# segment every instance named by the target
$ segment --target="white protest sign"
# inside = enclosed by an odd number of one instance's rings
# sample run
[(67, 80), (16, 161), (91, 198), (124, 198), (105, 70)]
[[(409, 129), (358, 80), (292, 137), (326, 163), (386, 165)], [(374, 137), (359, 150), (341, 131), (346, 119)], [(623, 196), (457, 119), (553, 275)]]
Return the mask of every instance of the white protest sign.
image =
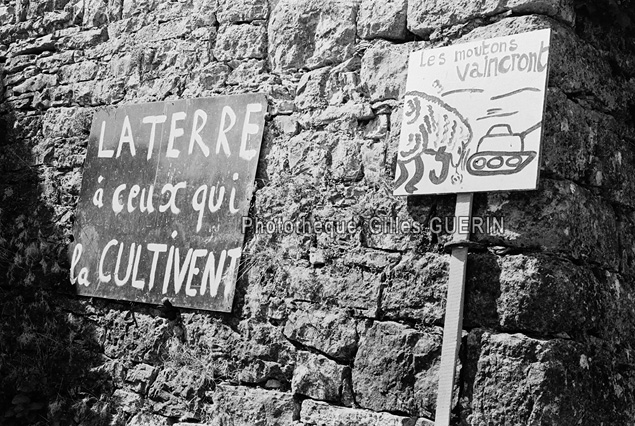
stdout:
[(401, 195), (455, 193), (501, 190), (531, 190), (537, 187), (539, 171), (542, 124), (548, 69), (550, 29), (536, 31), (415, 52), (410, 55), (402, 124), (398, 153), (394, 194)]

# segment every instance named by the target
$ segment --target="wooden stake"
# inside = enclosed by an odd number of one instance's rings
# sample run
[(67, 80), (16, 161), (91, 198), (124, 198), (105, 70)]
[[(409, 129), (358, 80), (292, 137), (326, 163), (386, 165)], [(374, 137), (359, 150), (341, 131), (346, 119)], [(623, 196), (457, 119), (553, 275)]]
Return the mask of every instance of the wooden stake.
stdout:
[[(437, 402), (435, 420), (435, 426), (449, 426), (452, 401), (454, 380), (462, 333), (464, 290), (468, 250), (468, 246), (460, 246), (461, 242), (469, 241), (469, 229), (471, 225), (471, 215), (473, 196), (472, 192), (471, 193), (457, 194), (455, 213), (455, 232), (453, 237), (452, 244), (457, 244), (452, 249), (446, 304), (441, 360), (438, 383)], [(461, 223), (468, 222), (468, 233), (461, 233)]]

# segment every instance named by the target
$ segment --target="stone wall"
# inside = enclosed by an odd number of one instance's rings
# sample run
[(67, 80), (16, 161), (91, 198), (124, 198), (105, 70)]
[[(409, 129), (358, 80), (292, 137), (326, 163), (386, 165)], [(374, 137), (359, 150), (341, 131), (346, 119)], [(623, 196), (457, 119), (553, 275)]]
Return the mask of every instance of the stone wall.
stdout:
[[(455, 196), (393, 197), (392, 190), (407, 56), (412, 50), (551, 27), (553, 36), (540, 188), (530, 192), (476, 194), (475, 213), (504, 215), (506, 234), (473, 236), (484, 246), (469, 255), (464, 329), (453, 418), (456, 424), (626, 425), (635, 417), (635, 175), (631, 172), (635, 161), (635, 9), (624, 0), (491, 0), (475, 2), (452, 0), (240, 0), (2, 0), (0, 7), (0, 199), (0, 419), (2, 424), (283, 426), (290, 425), (426, 425), (434, 414), (449, 256), (443, 252), (446, 233), (403, 234), (370, 232), (369, 217), (420, 221), (453, 214)], [(253, 92), (266, 93), (269, 109), (251, 214), (254, 219), (337, 219), (354, 221), (355, 231), (346, 233), (248, 235), (232, 313), (222, 314), (76, 297), (68, 281), (68, 249), (92, 115), (99, 106)]]

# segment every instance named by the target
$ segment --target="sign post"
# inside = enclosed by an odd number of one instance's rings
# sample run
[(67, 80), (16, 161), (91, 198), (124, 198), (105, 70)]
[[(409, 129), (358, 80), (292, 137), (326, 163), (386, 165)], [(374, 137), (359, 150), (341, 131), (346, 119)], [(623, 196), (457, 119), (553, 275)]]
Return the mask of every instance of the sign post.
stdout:
[(547, 81), (551, 29), (540, 30), (415, 52), (410, 55), (395, 179), (394, 195), (408, 195), (457, 193), (455, 229), (452, 241), (445, 246), (452, 248), (435, 421), (436, 426), (449, 426), (455, 371), (459, 351), (462, 328), (465, 275), (470, 233), (472, 226), (472, 200), (474, 192), (493, 191), (532, 190), (537, 188), (541, 150), (541, 139)]
[[(450, 269), (447, 294), (441, 360), (438, 384), (436, 413), (435, 418), (436, 425), (449, 425), (452, 404), (453, 388), (457, 360), (459, 353), (462, 330), (464, 298), (464, 293), (468, 248), (465, 244), (469, 239), (469, 227), (466, 233), (462, 233), (457, 221), (455, 237), (451, 243), (451, 250)], [(472, 192), (465, 194), (457, 194), (455, 214), (456, 218), (467, 218), (467, 223), (471, 222), (471, 215), (473, 196)]]

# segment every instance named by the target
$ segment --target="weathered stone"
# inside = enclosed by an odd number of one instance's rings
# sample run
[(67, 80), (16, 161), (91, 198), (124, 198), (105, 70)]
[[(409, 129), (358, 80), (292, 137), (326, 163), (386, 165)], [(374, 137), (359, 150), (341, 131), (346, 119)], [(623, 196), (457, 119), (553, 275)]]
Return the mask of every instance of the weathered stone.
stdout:
[(14, 23), (15, 23), (15, 18), (16, 14), (15, 12), (15, 8), (11, 6), (4, 5), (0, 7), (0, 25), (10, 25)]
[(35, 55), (18, 55), (20, 56), (15, 56), (8, 59), (4, 66), (4, 74), (6, 75), (18, 73), (28, 67), (35, 65), (37, 56)]
[(340, 365), (333, 361), (320, 355), (316, 355), (305, 351), (299, 351), (297, 357), (297, 363), (294, 371), (292, 383), (292, 392), (296, 394), (303, 395), (318, 400), (336, 402), (340, 401), (344, 381), (350, 376), (350, 372), (349, 367)]
[[(328, 202), (318, 207), (314, 211), (314, 216), (316, 223), (322, 224), (322, 229), (316, 228), (316, 247), (323, 251), (327, 263), (330, 265), (337, 252), (335, 248), (337, 247), (344, 250), (357, 246), (359, 239), (359, 220), (354, 209), (348, 207), (351, 197), (345, 190), (332, 195), (334, 196)], [(366, 278), (370, 280), (373, 274), (367, 274)], [(336, 262), (336, 267), (340, 266), (339, 262)]]
[(111, 0), (84, 0), (83, 3), (84, 8), (83, 13), (83, 21), (82, 23), (84, 27), (98, 27), (106, 25), (107, 23), (121, 18), (122, 14), (121, 1)]
[(38, 54), (47, 51), (51, 51), (55, 50), (55, 39), (51, 33), (42, 37), (32, 38), (25, 40), (21, 40), (11, 44), (7, 52), (13, 56), (33, 54), (33, 53)]
[(240, 3), (230, 0), (219, 0), (217, 18), (221, 24), (229, 23), (231, 24), (249, 22), (256, 20), (262, 20), (267, 19), (269, 10), (267, 0), (248, 0)]
[(217, 11), (218, 5), (216, 0), (211, 1), (209, 0), (193, 0), (193, 10), (194, 18), (198, 27), (208, 27), (214, 25), (217, 21)]
[[(134, 39), (139, 43), (149, 43), (147, 42), (157, 43), (180, 38), (185, 38), (192, 35), (192, 22), (189, 16), (183, 16), (167, 22), (154, 21), (149, 24), (142, 27), (134, 34)], [(176, 53), (168, 49), (173, 56)], [(168, 43), (166, 47), (171, 47)], [(172, 3), (176, 5), (180, 3)]]
[(14, 86), (20, 84), (29, 79), (33, 77), (38, 77), (37, 69), (33, 67), (29, 67), (24, 70), (8, 76), (3, 83), (7, 86)]
[(620, 272), (625, 279), (630, 279), (635, 276), (635, 219), (630, 215), (626, 215), (621, 217), (617, 224), (619, 238), (620, 260)]
[(63, 37), (58, 40), (55, 45), (61, 49), (86, 49), (97, 45), (108, 40), (108, 32), (106, 27), (99, 29), (89, 30), (78, 32), (74, 34)]
[[(192, 7), (195, 3), (193, 2), (171, 2), (167, 3), (157, 2), (156, 10), (149, 9), (149, 12), (155, 12), (156, 19), (159, 23), (166, 22), (179, 23), (184, 22), (188, 22), (188, 32), (193, 32), (192, 30), (196, 28), (193, 24), (199, 20), (195, 19), (192, 19), (192, 16), (188, 16), (193, 12)], [(215, 1), (211, 0), (208, 10), (215, 7)]]
[[(360, 226), (365, 247), (381, 250), (396, 251), (402, 252), (414, 248), (427, 240), (429, 231), (425, 227), (425, 220), (432, 207), (432, 203), (421, 208), (409, 208), (405, 199), (388, 195), (381, 189), (370, 188), (357, 198), (358, 208), (356, 212), (362, 219)], [(422, 222), (423, 226), (419, 230), (410, 229), (410, 224), (416, 222)]]
[(371, 102), (389, 99), (400, 99), (404, 93), (406, 80), (408, 59), (411, 48), (410, 44), (393, 44), (383, 40), (375, 43), (370, 48), (366, 50), (362, 58), (360, 76), (361, 81), (365, 84), (369, 94)]
[(53, 71), (58, 71), (60, 66), (71, 64), (75, 62), (81, 58), (80, 55), (73, 51), (65, 51), (67, 52), (55, 53), (49, 56), (44, 56), (42, 55), (38, 56), (35, 62), (37, 67), (41, 69), (47, 69)]
[(340, 139), (331, 154), (331, 177), (337, 182), (355, 182), (363, 179), (363, 167), (360, 155), (360, 140)]
[(264, 361), (260, 359), (253, 359), (245, 363), (245, 365), (238, 374), (239, 383), (246, 384), (258, 384), (262, 385), (271, 380), (276, 380), (280, 383), (287, 380), (287, 376), (281, 365), (279, 363), (271, 361)]
[(374, 117), (373, 111), (368, 103), (359, 103), (351, 101), (343, 105), (329, 106), (326, 109), (311, 117), (310, 124), (317, 126), (323, 126), (327, 124), (338, 120), (361, 121), (365, 121)]
[(361, 340), (352, 371), (353, 387), (357, 402), (361, 407), (379, 411), (395, 411), (422, 416), (429, 416), (434, 410), (436, 399), (436, 385), (441, 343), (441, 329), (435, 328), (424, 331), (419, 331), (394, 322), (376, 322), (366, 333)]
[(213, 395), (213, 404), (209, 412), (213, 419), (210, 426), (251, 426), (255, 425), (270, 426), (292, 426), (294, 422), (295, 405), (292, 394), (254, 388), (219, 385)]
[(105, 314), (104, 322), (108, 328), (108, 337), (110, 344), (105, 347), (105, 354), (113, 358), (118, 358), (124, 354), (128, 357), (135, 360), (148, 362), (157, 361), (161, 350), (171, 335), (171, 327), (165, 319), (161, 318), (153, 318), (146, 315), (135, 314), (133, 319), (130, 312), (125, 312), (121, 313), (114, 311)]
[(399, 262), (402, 256), (401, 254), (388, 252), (379, 250), (356, 248), (345, 253), (342, 259), (342, 263), (347, 266), (357, 266), (371, 270), (380, 271)]
[(241, 335), (235, 331), (218, 319), (206, 317), (191, 313), (182, 313), (182, 321), (187, 335), (191, 342), (196, 342), (196, 348), (200, 351), (197, 355), (204, 364), (212, 366), (219, 362), (217, 358), (223, 357), (224, 358), (231, 357), (233, 351), (239, 349), (241, 342)]
[(200, 87), (204, 90), (219, 90), (224, 86), (231, 70), (227, 65), (220, 63), (211, 63), (197, 73)]
[(90, 61), (85, 61), (61, 67), (58, 74), (59, 82), (61, 84), (65, 84), (73, 82), (92, 80), (97, 75), (98, 69), (97, 63)]
[(178, 421), (180, 422), (174, 423), (170, 426), (210, 426), (210, 424), (208, 423), (204, 423), (204, 424), (197, 421), (192, 422), (186, 421), (188, 422), (182, 422)]
[(322, 402), (308, 399), (303, 401), (300, 413), (300, 421), (307, 425), (326, 426), (336, 426), (345, 425), (368, 426), (432, 426), (434, 422), (421, 418), (399, 416), (387, 413), (377, 413), (373, 411), (333, 406)]
[(300, 80), (297, 87), (296, 92), (295, 105), (301, 110), (303, 109), (314, 108), (326, 105), (326, 86), (331, 68), (329, 67), (324, 67), (322, 68), (305, 73)]
[(624, 286), (615, 274), (604, 273), (560, 259), (554, 259), (544, 255), (508, 255), (500, 257), (489, 253), (471, 254), (468, 260), (464, 325), (469, 328), (481, 326), (494, 327), (503, 330), (522, 330), (541, 335), (564, 335), (575, 336), (585, 333), (593, 333), (609, 341), (631, 334), (635, 324), (629, 318), (628, 308), (624, 301), (633, 290), (628, 286)]
[(55, 75), (45, 74), (38, 74), (28, 79), (22, 83), (17, 86), (13, 87), (13, 92), (20, 94), (30, 92), (35, 92), (40, 91), (47, 87), (51, 87), (57, 84), (57, 78)]
[(574, 25), (576, 17), (574, 1), (568, 0), (510, 0), (512, 1), (507, 1), (505, 6), (514, 13), (521, 14), (535, 14), (546, 15), (564, 22), (570, 25)]
[(118, 389), (113, 393), (112, 398), (118, 407), (123, 411), (127, 413), (134, 413), (138, 411), (141, 406), (142, 402), (141, 396), (135, 393), (123, 390), (124, 389)]
[[(363, 167), (364, 177), (367, 182), (374, 183), (379, 183), (384, 181), (385, 157), (386, 152), (385, 144), (381, 141), (366, 141), (361, 147), (361, 158)], [(386, 117), (382, 115), (381, 117)]]
[(290, 139), (288, 145), (288, 154), (289, 168), (292, 170), (304, 167), (310, 167), (308, 173), (317, 178), (325, 174), (328, 169), (329, 154), (335, 145), (330, 137), (324, 132), (306, 132), (298, 135)]
[(400, 263), (394, 266), (388, 274), (386, 282), (382, 292), (381, 309), (386, 318), (419, 320), (426, 324), (440, 324), (444, 314), (443, 302), (447, 291), (447, 284), (449, 264), (449, 256), (430, 253), (426, 253), (422, 256), (407, 254), (401, 259)]
[[(470, 404), (462, 407), (462, 420), (472, 424), (484, 422), (509, 422), (513, 424), (561, 424), (565, 423), (594, 424), (608, 419), (615, 424), (622, 424), (633, 415), (633, 392), (623, 390), (632, 389), (635, 383), (631, 373), (623, 374), (617, 373), (608, 360), (612, 355), (594, 344), (582, 344), (561, 339), (545, 340), (532, 339), (521, 334), (497, 334), (477, 329), (469, 334), (467, 340), (468, 359), (464, 369), (471, 387), (464, 389)], [(508, 410), (511, 405), (515, 410)]]
[(390, 0), (383, 2), (379, 2), (371, 0), (362, 0), (360, 6), (357, 24), (357, 31), (360, 37), (366, 39), (383, 38), (397, 40), (403, 40), (407, 34), (406, 26), (407, 4), (407, 0)]
[(348, 2), (343, 2), (332, 0), (325, 2), (313, 0), (279, 0), (271, 13), (268, 30), (269, 48), (269, 55), (273, 70), (281, 70), (305, 68), (314, 69), (327, 65), (340, 63), (353, 55), (356, 31), (355, 22), (359, 0)]
[(131, 16), (149, 12), (157, 7), (158, 3), (156, 0), (145, 1), (141, 0), (122, 0), (122, 18), (126, 19), (131, 17)]
[(219, 31), (214, 49), (214, 56), (221, 61), (227, 61), (253, 58), (258, 59), (263, 59), (266, 55), (266, 30), (264, 26), (247, 24), (222, 26)]
[(498, 216), (504, 218), (504, 230), (493, 234), (476, 232), (475, 239), (494, 245), (503, 245), (512, 247), (539, 248), (552, 252), (565, 252), (575, 259), (589, 259), (617, 270), (619, 264), (618, 243), (615, 239), (606, 239), (604, 235), (616, 235), (616, 216), (611, 206), (594, 194), (572, 182), (542, 179), (537, 192), (528, 193), (522, 192), (511, 192), (487, 193), (487, 207), (476, 210), (475, 214), (484, 216)]
[(75, 107), (73, 108), (64, 108), (50, 109), (45, 113), (42, 128), (43, 136), (47, 138), (67, 138), (81, 136), (88, 136), (91, 125), (93, 111), (83, 108)]
[(117, 360), (110, 360), (96, 367), (90, 368), (90, 373), (95, 375), (97, 377), (101, 376), (102, 377), (106, 376), (110, 379), (115, 386), (119, 387), (123, 386), (126, 374), (126, 367), (124, 366), (124, 362)]
[(15, 110), (20, 110), (29, 108), (31, 104), (34, 97), (34, 93), (28, 93), (17, 96), (7, 97), (7, 102), (10, 107)]
[(364, 134), (365, 138), (377, 140), (381, 140), (385, 138), (388, 133), (389, 127), (389, 116), (386, 114), (380, 114), (375, 116), (375, 118), (369, 122), (364, 130)]
[(324, 255), (324, 251), (321, 249), (311, 248), (309, 254), (309, 261), (312, 266), (317, 267), (321, 267), (325, 265), (326, 264), (326, 260)]
[(291, 136), (295, 136), (300, 130), (297, 118), (285, 115), (281, 115), (274, 118), (274, 122), (277, 128), (284, 134)]
[(72, 98), (74, 102), (82, 106), (92, 106), (113, 104), (123, 100), (126, 93), (125, 88), (125, 83), (121, 80), (116, 80), (110, 79), (100, 81), (75, 83), (71, 85), (72, 94)]
[(48, 91), (48, 95), (51, 102), (49, 107), (57, 107), (71, 104), (73, 97), (73, 93), (71, 85), (64, 85), (55, 87)]
[(350, 361), (357, 347), (358, 336), (357, 331), (357, 322), (347, 312), (337, 309), (327, 311), (314, 308), (310, 305), (306, 306), (300, 304), (299, 309), (290, 314), (285, 325), (284, 334), (288, 339), (298, 342), (308, 347), (316, 349), (330, 357), (345, 362)]
[(297, 267), (290, 267), (287, 272), (291, 279), (289, 293), (292, 297), (301, 300), (310, 300), (316, 302), (324, 301), (332, 303), (340, 307), (353, 309), (366, 316), (376, 316), (377, 300), (380, 289), (379, 275), (371, 273), (348, 269), (344, 276), (340, 275), (342, 271), (328, 268), (312, 269)]
[(139, 413), (132, 417), (127, 424), (127, 426), (171, 426), (172, 422), (166, 417), (154, 414), (146, 413)]
[(573, 24), (575, 17), (572, 1), (568, 0), (517, 0), (511, 1), (487, 0), (478, 3), (455, 0), (428, 0), (419, 2), (408, 2), (407, 24), (410, 31), (421, 36), (427, 36), (435, 30), (442, 28), (465, 23), (471, 20), (504, 12), (509, 11), (525, 14), (542, 14), (554, 17)]
[(290, 381), (296, 354), (296, 349), (284, 336), (281, 329), (269, 324), (264, 324), (254, 320), (243, 320), (239, 327), (242, 335), (248, 338), (240, 342), (233, 355), (240, 359), (244, 365), (252, 383), (263, 383), (270, 379), (285, 381)]
[(152, 384), (158, 374), (157, 368), (147, 364), (139, 363), (129, 370), (126, 376), (126, 381), (132, 385), (135, 392), (144, 394), (146, 391)]
[(194, 415), (198, 409), (198, 405), (203, 394), (207, 378), (199, 372), (188, 367), (180, 366), (178, 367), (167, 367), (162, 369), (158, 374), (155, 380), (148, 391), (148, 396), (153, 412), (169, 417), (186, 417)]
[[(35, 0), (29, 2), (28, 9), (26, 16), (26, 20), (31, 20), (37, 17), (40, 17), (46, 13), (52, 11), (55, 6), (55, 2), (51, 1), (44, 1), (40, 0), (40, 1)], [(63, 6), (65, 2), (59, 2), (62, 3), (58, 6), (64, 7)]]
[(133, 60), (132, 54), (126, 52), (126, 54), (114, 56), (110, 59), (108, 66), (110, 76), (117, 78), (124, 78), (129, 76), (135, 72), (137, 68), (138, 64)]
[[(295, 348), (285, 339), (280, 330), (270, 325), (248, 320), (242, 322), (239, 326), (240, 331), (250, 339), (245, 339), (225, 325), (218, 321), (204, 321), (196, 315), (189, 315), (184, 318), (187, 334), (196, 344), (197, 350), (186, 357), (184, 363), (189, 363), (191, 359), (197, 360), (204, 368), (198, 367), (201, 373), (205, 375), (208, 380), (228, 379), (237, 380), (242, 383), (257, 384), (263, 385), (272, 380), (278, 381), (282, 387), (288, 388), (292, 373), (292, 367), (295, 357)], [(174, 351), (177, 358), (181, 352), (177, 346)]]
[(266, 78), (266, 65), (265, 61), (252, 59), (240, 63), (236, 68), (232, 70), (227, 79), (227, 85), (243, 85), (258, 84), (259, 80), (262, 80)]
[(542, 162), (544, 168), (559, 177), (571, 180), (592, 187), (602, 188), (603, 194), (618, 202), (632, 207), (635, 206), (635, 178), (630, 174), (621, 172), (621, 165), (632, 161), (633, 152), (628, 147), (628, 143), (622, 139), (631, 132), (619, 125), (617, 120), (612, 115), (589, 109), (570, 99), (560, 89), (550, 88), (548, 94), (546, 106)]
[(324, 88), (326, 97), (329, 105), (333, 106), (341, 104), (365, 104), (367, 101), (364, 96), (359, 77), (359, 72), (361, 65), (361, 61), (360, 56), (356, 55), (337, 65), (331, 68)]

